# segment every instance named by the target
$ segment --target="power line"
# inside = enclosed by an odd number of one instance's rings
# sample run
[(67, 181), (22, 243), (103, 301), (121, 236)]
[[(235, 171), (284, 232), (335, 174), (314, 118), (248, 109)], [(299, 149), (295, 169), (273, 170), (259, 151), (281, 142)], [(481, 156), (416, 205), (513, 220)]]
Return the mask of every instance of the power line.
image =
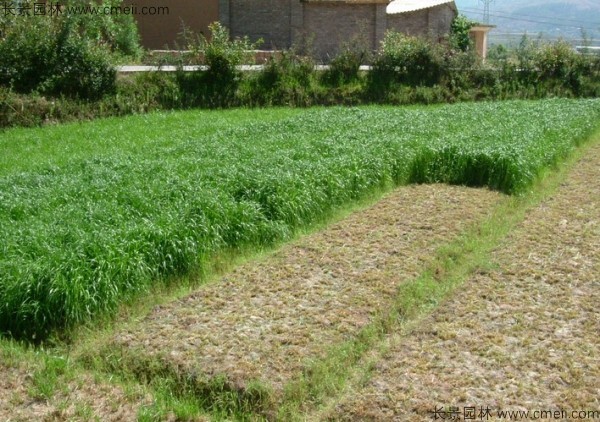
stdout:
[[(531, 36), (535, 36), (535, 34), (532, 34), (525, 31), (511, 32), (502, 32), (494, 31), (489, 34), (490, 37), (519, 37), (524, 35)], [(544, 33), (542, 38), (549, 38), (560, 39), (563, 38), (559, 35), (555, 35)], [(585, 41), (590, 41), (589, 39), (579, 38), (569, 38), (569, 41), (575, 42), (578, 41), (584, 42)]]
[(484, 9), (483, 20), (485, 24), (489, 24), (490, 16), (490, 4), (494, 2), (496, 0), (478, 0), (484, 4)]
[(542, 21), (531, 19), (521, 18), (510, 16), (504, 16), (493, 13), (494, 14), (490, 13), (489, 16), (495, 17), (501, 19), (534, 23), (550, 25), (568, 28), (575, 28), (580, 29), (587, 25), (592, 25), (590, 26), (599, 25), (600, 27), (600, 22), (596, 23), (577, 21), (572, 21), (580, 24), (576, 26), (574, 25), (566, 25), (562, 23), (556, 22)]
[[(495, 11), (493, 16), (506, 16), (507, 18), (511, 18), (515, 16), (520, 17), (529, 17), (543, 19), (548, 19), (552, 20), (557, 18), (555, 17), (545, 16), (524, 14), (520, 13), (511, 13), (499, 11)], [(600, 25), (600, 21), (594, 21), (596, 22), (588, 21), (583, 21), (579, 19), (570, 19), (561, 17), (560, 20), (563, 21), (569, 21), (578, 23), (582, 23), (592, 25)], [(461, 9), (473, 13), (479, 13), (480, 11), (479, 9), (471, 8), (466, 7)]]

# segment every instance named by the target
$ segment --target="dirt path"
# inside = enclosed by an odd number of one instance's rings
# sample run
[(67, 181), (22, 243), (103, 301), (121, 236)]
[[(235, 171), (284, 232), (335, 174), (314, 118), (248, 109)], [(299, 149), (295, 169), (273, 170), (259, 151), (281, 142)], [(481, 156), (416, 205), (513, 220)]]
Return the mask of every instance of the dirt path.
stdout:
[[(389, 339), (390, 350), (378, 363), (371, 379), (362, 387), (355, 387), (325, 418), (332, 420), (434, 420), (432, 411), (436, 408), (458, 407), (461, 421), (466, 407), (499, 409), (542, 410), (552, 409), (600, 411), (600, 145), (596, 145), (574, 168), (555, 195), (531, 211), (519, 226), (494, 253), (497, 269), (474, 276), (434, 313), (421, 322), (412, 332)], [(495, 417), (480, 420), (501, 420)]]
[(191, 374), (198, 380), (224, 374), (234, 388), (244, 389), (250, 380), (260, 380), (277, 393), (294, 377), (300, 375), (309, 360), (322, 357), (328, 348), (353, 337), (380, 312), (387, 310), (394, 298), (397, 286), (405, 280), (417, 276), (438, 247), (454, 239), (468, 226), (481, 220), (502, 199), (502, 195), (485, 190), (438, 185), (403, 187), (392, 193), (372, 207), (356, 213), (321, 232), (302, 238), (259, 263), (249, 263), (238, 268), (223, 279), (199, 289), (195, 294), (155, 310), (144, 320), (116, 334), (109, 345), (110, 354), (117, 350), (132, 360), (157, 361), (173, 372)]

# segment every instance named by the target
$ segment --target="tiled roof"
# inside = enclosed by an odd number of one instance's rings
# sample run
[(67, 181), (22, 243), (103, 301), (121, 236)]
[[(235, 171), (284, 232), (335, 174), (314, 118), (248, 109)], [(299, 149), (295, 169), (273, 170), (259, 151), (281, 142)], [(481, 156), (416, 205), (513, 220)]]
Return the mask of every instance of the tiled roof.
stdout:
[(310, 3), (329, 3), (350, 4), (389, 4), (389, 0), (302, 0), (303, 2)]
[(415, 11), (430, 8), (444, 4), (451, 3), (453, 7), (456, 7), (453, 0), (395, 0), (390, 2), (386, 9), (387, 14), (397, 14)]

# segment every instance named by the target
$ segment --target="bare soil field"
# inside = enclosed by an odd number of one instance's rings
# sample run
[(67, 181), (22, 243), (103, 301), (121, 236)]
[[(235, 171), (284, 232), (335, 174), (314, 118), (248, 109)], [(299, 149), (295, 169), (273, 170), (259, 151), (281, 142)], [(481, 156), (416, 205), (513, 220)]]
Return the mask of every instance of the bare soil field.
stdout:
[(379, 313), (387, 311), (396, 296), (399, 283), (418, 275), (439, 246), (456, 238), (463, 230), (484, 218), (502, 199), (503, 195), (486, 190), (442, 185), (401, 187), (370, 208), (358, 212), (320, 232), (301, 238), (258, 263), (252, 262), (239, 267), (219, 281), (204, 286), (190, 296), (153, 310), (146, 318), (115, 334), (110, 341), (107, 353), (119, 353), (128, 361), (159, 362), (169, 371), (187, 374), (199, 380), (223, 375), (233, 389), (244, 389), (249, 382), (258, 380), (277, 394), (291, 380), (300, 374), (309, 361), (320, 358), (333, 346), (353, 337)]
[(555, 194), (528, 213), (525, 219), (493, 253), (496, 269), (477, 273), (433, 313), (408, 332), (388, 338), (387, 351), (378, 360), (370, 379), (349, 389), (342, 400), (327, 411), (323, 420), (393, 420), (398, 421), (433, 420), (435, 408), (454, 406), (460, 409), (461, 421), (465, 407), (529, 410), (563, 409), (568, 410), (600, 410), (600, 319), (598, 315), (600, 300), (600, 145), (596, 144), (574, 168)]

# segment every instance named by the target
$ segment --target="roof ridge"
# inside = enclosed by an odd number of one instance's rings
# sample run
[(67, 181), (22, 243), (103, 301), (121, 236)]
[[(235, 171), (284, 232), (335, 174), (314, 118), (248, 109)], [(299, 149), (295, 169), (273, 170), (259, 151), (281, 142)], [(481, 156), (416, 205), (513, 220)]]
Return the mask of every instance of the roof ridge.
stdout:
[(386, 14), (397, 14), (410, 12), (434, 7), (449, 3), (452, 3), (456, 9), (456, 6), (454, 0), (392, 0), (388, 5), (386, 9)]

